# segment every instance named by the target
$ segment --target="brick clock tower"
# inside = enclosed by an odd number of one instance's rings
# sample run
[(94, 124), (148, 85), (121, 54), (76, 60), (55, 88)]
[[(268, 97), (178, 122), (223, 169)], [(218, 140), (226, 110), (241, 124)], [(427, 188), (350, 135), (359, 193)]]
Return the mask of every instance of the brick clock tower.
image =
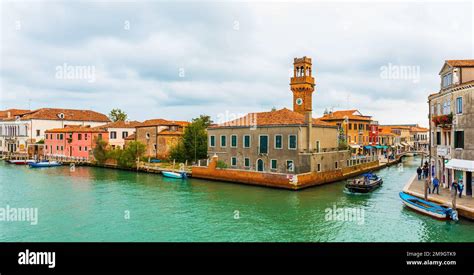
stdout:
[(291, 89), (293, 93), (293, 111), (306, 115), (311, 114), (312, 110), (312, 94), (314, 91), (315, 81), (312, 75), (312, 59), (305, 56), (301, 58), (294, 58), (294, 75), (291, 79), (290, 84)]

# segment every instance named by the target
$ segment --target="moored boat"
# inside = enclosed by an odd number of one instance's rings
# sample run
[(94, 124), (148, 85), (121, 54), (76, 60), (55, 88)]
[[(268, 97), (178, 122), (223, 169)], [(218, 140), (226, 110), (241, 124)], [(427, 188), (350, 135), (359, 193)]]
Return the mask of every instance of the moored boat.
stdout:
[(400, 191), (399, 195), (405, 205), (410, 208), (416, 211), (430, 216), (438, 219), (445, 220), (451, 219), (457, 221), (458, 219), (457, 211), (451, 208), (440, 205), (408, 194)]
[(365, 173), (361, 177), (352, 179), (347, 181), (346, 188), (348, 190), (353, 193), (367, 193), (372, 191), (381, 186), (383, 182), (382, 178), (374, 174), (370, 173)]
[(186, 173), (184, 172), (179, 172), (166, 171), (162, 171), (163, 176), (170, 178), (181, 179), (183, 179), (187, 177)]
[(19, 165), (24, 165), (35, 162), (35, 160), (9, 160), (8, 162), (12, 164)]
[(50, 161), (46, 162), (42, 161), (44, 162), (37, 162), (29, 163), (29, 166), (32, 168), (41, 168), (50, 167), (61, 166), (62, 164), (58, 162), (54, 161)]

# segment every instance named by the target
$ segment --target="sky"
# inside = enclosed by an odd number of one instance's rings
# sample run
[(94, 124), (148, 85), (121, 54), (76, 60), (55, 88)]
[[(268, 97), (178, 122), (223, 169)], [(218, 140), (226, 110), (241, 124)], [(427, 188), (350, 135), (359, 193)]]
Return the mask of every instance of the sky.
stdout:
[(427, 95), (439, 91), (440, 80), (438, 74), (446, 59), (473, 59), (473, 8), (472, 2), (439, 1), (430, 3), (409, 1), (384, 3), (368, 2), (279, 2), (161, 1), (83, 1), (73, 2), (51, 1), (1, 1), (0, 64), (0, 108), (35, 109), (45, 107), (91, 109), (107, 114), (113, 108), (123, 109), (132, 121), (159, 118), (189, 120), (202, 114), (210, 115), (216, 123), (237, 117), (249, 112), (269, 111), (273, 108), (292, 108), (292, 94), (289, 87), (293, 58), (307, 56), (312, 58), (316, 87), (313, 97), (313, 117), (319, 117), (326, 110), (358, 109), (363, 115), (370, 115), (381, 124), (413, 124), (428, 125)]

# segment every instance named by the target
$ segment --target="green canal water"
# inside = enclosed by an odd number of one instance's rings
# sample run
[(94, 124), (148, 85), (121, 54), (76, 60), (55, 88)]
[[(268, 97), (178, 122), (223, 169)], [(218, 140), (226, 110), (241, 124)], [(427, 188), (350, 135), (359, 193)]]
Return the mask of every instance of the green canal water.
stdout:
[[(344, 181), (297, 192), (194, 179), (183, 181), (164, 178), (158, 175), (89, 167), (77, 167), (73, 173), (66, 167), (39, 169), (10, 165), (0, 161), (0, 208), (25, 207), (38, 209), (38, 223), (34, 226), (27, 222), (13, 221), (0, 221), (0, 242), (50, 241), (57, 242), (126, 241), (143, 242), (154, 241), (187, 242), (205, 241), (300, 242), (403, 242), (407, 241), (436, 242), (452, 241), (459, 242), (474, 241), (474, 223), (466, 220), (455, 223), (434, 220), (405, 208), (399, 198), (398, 193), (413, 174), (420, 160), (416, 158), (406, 158), (401, 169), (395, 166), (381, 170), (377, 173), (384, 178), (384, 185), (370, 195), (351, 195), (343, 192)], [(335, 208), (354, 208), (364, 212), (363, 219), (342, 221), (328, 219), (327, 210)]]

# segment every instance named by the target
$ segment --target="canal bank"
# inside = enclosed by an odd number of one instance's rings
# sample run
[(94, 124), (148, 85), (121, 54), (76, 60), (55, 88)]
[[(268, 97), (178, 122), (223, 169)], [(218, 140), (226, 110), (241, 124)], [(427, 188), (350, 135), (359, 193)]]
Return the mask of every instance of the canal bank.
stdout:
[[(67, 166), (44, 169), (32, 169), (22, 166), (13, 166), (0, 161), (0, 207), (32, 207), (38, 209), (38, 225), (21, 222), (0, 222), (0, 241), (38, 241), (67, 242), (118, 241), (147, 242), (153, 241), (206, 242), (210, 241), (255, 242), (275, 241), (288, 242), (474, 242), (474, 223), (463, 219), (456, 223), (439, 221), (418, 214), (404, 207), (398, 196), (399, 192), (415, 172), (420, 159), (406, 158), (401, 165), (384, 168), (376, 173), (385, 179), (383, 186), (369, 195), (352, 195), (344, 193), (344, 181), (294, 192), (277, 189), (196, 179), (174, 180), (151, 174), (93, 167), (77, 167), (73, 173)], [(328, 218), (327, 210), (334, 209), (357, 209), (363, 213), (363, 221), (344, 221)]]
[[(467, 219), (474, 220), (474, 199), (464, 196), (460, 197), (462, 198), (456, 197), (456, 210), (458, 211), (458, 215)], [(404, 192), (417, 197), (424, 199), (424, 180), (418, 180), (415, 173), (409, 180), (403, 189)], [(439, 204), (448, 207), (452, 207), (452, 195), (450, 190), (441, 186), (439, 188), (439, 194), (428, 194), (428, 200)]]

